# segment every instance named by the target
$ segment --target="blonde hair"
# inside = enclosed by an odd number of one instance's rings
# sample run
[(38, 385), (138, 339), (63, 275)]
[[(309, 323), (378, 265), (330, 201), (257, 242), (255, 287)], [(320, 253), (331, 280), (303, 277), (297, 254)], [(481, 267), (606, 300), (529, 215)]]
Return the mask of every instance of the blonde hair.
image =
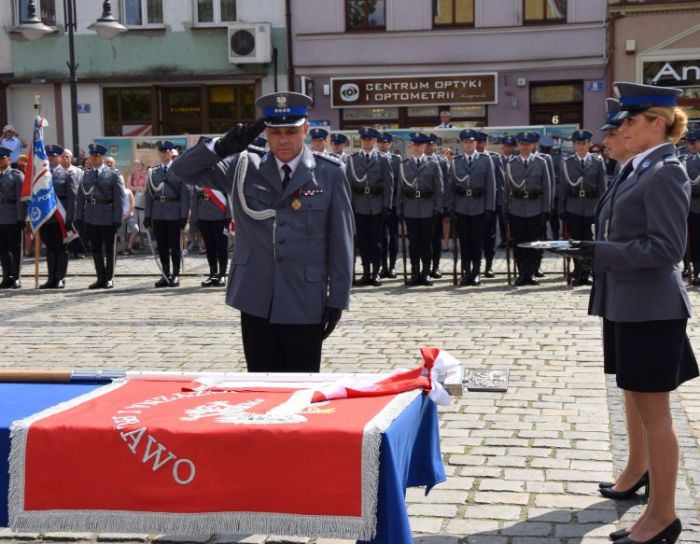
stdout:
[(666, 129), (666, 139), (675, 144), (678, 143), (687, 131), (688, 118), (685, 112), (680, 107), (651, 107), (642, 114), (649, 123), (659, 116), (665, 121)]

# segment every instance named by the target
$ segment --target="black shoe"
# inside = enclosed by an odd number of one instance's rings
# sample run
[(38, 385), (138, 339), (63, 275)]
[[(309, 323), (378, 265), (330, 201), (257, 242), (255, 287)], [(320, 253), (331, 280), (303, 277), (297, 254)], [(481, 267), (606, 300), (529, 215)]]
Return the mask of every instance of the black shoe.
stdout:
[(155, 288), (162, 288), (169, 287), (170, 285), (170, 281), (164, 277), (161, 277), (154, 285)]
[(369, 279), (368, 281), (368, 285), (375, 286), (377, 287), (383, 285), (379, 276), (375, 274), (372, 274)]
[(520, 274), (515, 280), (514, 285), (517, 286), (522, 286), (526, 285), (526, 280), (524, 276), (520, 276)]
[(112, 289), (114, 286), (113, 280), (106, 280), (103, 285), (102, 287), (105, 289)]
[(430, 273), (429, 276), (432, 278), (436, 279), (440, 279), (442, 278), (442, 274), (437, 268), (433, 268)]
[(390, 279), (394, 279), (397, 278), (397, 275), (394, 268), (392, 267), (391, 269), (390, 267), (387, 273), (387, 277)]
[(216, 282), (214, 285), (216, 287), (225, 287), (226, 285), (226, 275), (225, 273), (222, 275), (217, 277)]
[(180, 285), (180, 283), (179, 276), (175, 275), (169, 277), (169, 283), (170, 287), (179, 287)]
[(63, 279), (58, 279), (57, 281), (56, 279), (55, 289), (64, 289), (65, 287), (65, 280)]
[(675, 519), (672, 523), (652, 538), (643, 542), (632, 539), (628, 536), (626, 536), (620, 540), (614, 541), (618, 544), (674, 544), (677, 540), (682, 530), (682, 525), (679, 519)]
[(495, 276), (495, 275), (491, 268), (487, 268), (484, 272), (484, 276), (487, 278), (494, 278)]
[(218, 284), (219, 279), (217, 275), (212, 275), (207, 279), (202, 282), (201, 281), (201, 286), (204, 287), (210, 287), (217, 286)]
[(529, 285), (539, 285), (539, 281), (537, 280), (535, 276), (528, 276), (526, 279), (526, 284)]
[(379, 274), (379, 278), (384, 279), (389, 278), (389, 273), (387, 268), (383, 267), (382, 268)]
[(692, 281), (692, 285), (695, 286), (700, 286), (700, 274), (696, 274), (693, 279)]
[(535, 272), (534, 275), (535, 277), (540, 278), (544, 277), (544, 274), (542, 270), (538, 267)]
[(40, 285), (38, 289), (52, 289), (56, 288), (56, 282), (55, 278), (49, 278), (45, 283)]
[(409, 286), (416, 286), (421, 285), (421, 278), (415, 275), (410, 277), (407, 284)]
[(91, 284), (90, 284), (88, 288), (91, 289), (98, 289), (103, 287), (105, 285), (104, 284), (103, 280), (99, 279), (98, 280)]
[(369, 284), (369, 281), (370, 277), (369, 273), (363, 273), (363, 274), (358, 281), (357, 279), (354, 283), (355, 286), (365, 286)]
[(13, 281), (11, 278), (5, 277), (1, 283), (0, 281), (0, 289), (4, 289), (12, 287)]
[(647, 471), (640, 479), (640, 480), (629, 489), (624, 491), (618, 491), (610, 487), (598, 488), (601, 495), (609, 499), (620, 500), (628, 499), (635, 496), (638, 490), (643, 487), (645, 488), (643, 495), (644, 499), (649, 497), (650, 485), (649, 475)]
[(470, 283), (469, 276), (465, 275), (462, 275), (460, 280), (459, 283), (460, 286), (466, 286), (470, 285)]
[(593, 285), (593, 279), (589, 276), (583, 276), (581, 280), (581, 284), (590, 286)]
[(15, 279), (17, 280), (13, 280), (13, 282), (11, 286), (11, 289), (17, 289), (21, 288), (21, 280), (19, 279)]
[(476, 276), (475, 274), (471, 279), (471, 285), (478, 286), (481, 284), (480, 277), (477, 273)]
[(429, 275), (426, 275), (422, 277), (420, 281), (420, 285), (427, 286), (433, 286), (433, 282), (430, 278)]
[(579, 286), (583, 284), (579, 278), (572, 277), (570, 280), (570, 285), (576, 287), (574, 286)]
[(610, 540), (615, 541), (625, 537), (629, 536), (630, 532), (629, 530), (623, 530), (625, 529), (612, 532), (609, 535)]

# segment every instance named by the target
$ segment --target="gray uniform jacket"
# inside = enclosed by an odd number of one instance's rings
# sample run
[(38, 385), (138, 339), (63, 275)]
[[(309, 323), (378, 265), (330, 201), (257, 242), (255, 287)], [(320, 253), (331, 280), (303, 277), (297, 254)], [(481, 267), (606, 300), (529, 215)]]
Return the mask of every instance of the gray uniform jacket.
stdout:
[(388, 159), (392, 169), (392, 173), (394, 181), (394, 189), (392, 197), (392, 205), (395, 210), (398, 206), (399, 199), (400, 197), (399, 168), (402, 161), (401, 155), (393, 153), (387, 152), (382, 154)]
[(190, 203), (190, 194), (188, 186), (173, 172), (172, 167), (174, 161), (165, 173), (162, 163), (151, 169), (149, 181), (147, 181), (144, 214), (146, 218), (154, 220), (179, 220), (188, 218)]
[(448, 161), (442, 157), (435, 154), (429, 156), (425, 155), (427, 159), (438, 163), (441, 171), (443, 184), (443, 211), (447, 211), (449, 207), (449, 195), (450, 173), (450, 166)]
[(364, 152), (356, 152), (349, 157), (346, 172), (352, 193), (352, 205), (355, 213), (366, 215), (377, 215), (382, 213), (382, 208), (391, 208), (394, 184), (394, 178), (391, 166), (388, 159), (376, 150), (372, 152), (368, 165)]
[(504, 198), (505, 180), (504, 164), (501, 158), (501, 155), (495, 152), (487, 151), (486, 152), (490, 157), (492, 161), (494, 169), (496, 188), (495, 205), (498, 207), (502, 207)]
[[(59, 166), (55, 168), (52, 174), (53, 189), (57, 197), (65, 209), (67, 222), (73, 221), (75, 217), (75, 211), (79, 180), (77, 174), (77, 169), (73, 168), (65, 169)], [(55, 214), (46, 222), (56, 222)]]
[(684, 163), (691, 185), (691, 190), (690, 213), (700, 214), (700, 154), (693, 154), (685, 157)]
[(191, 201), (191, 223), (196, 224), (199, 220), (214, 221), (227, 220), (231, 218), (229, 203), (229, 198), (227, 194), (222, 192), (225, 202), (225, 207), (223, 211), (212, 200), (207, 192), (203, 191), (200, 186), (194, 186)]
[[(319, 324), (326, 306), (342, 309), (348, 309), (352, 275), (353, 236), (354, 223), (347, 182), (338, 162), (333, 157), (317, 157), (306, 147), (287, 188), (283, 191), (281, 178), (274, 156), (269, 152), (261, 159), (251, 154), (242, 186), (245, 204), (241, 199), (234, 177), (240, 155), (235, 155), (223, 160), (207, 148), (208, 139), (203, 139), (198, 145), (186, 151), (174, 164), (173, 171), (188, 184), (207, 185), (230, 194), (233, 189), (232, 205), (236, 229), (236, 240), (226, 297), (227, 304), (243, 312), (281, 324)], [(275, 217), (258, 219), (251, 216), (255, 211), (274, 210)]]
[(24, 176), (21, 171), (9, 167), (0, 174), (0, 224), (6, 225), (25, 221), (26, 217), (27, 209), (26, 203), (22, 202), (21, 197), (21, 192)]
[(423, 159), (418, 170), (413, 158), (407, 158), (402, 161), (398, 180), (400, 196), (397, 213), (407, 218), (428, 218), (433, 216), (434, 212), (443, 213), (443, 189), (442, 172), (437, 162)]
[(550, 211), (551, 207), (551, 185), (547, 165), (544, 159), (529, 155), (527, 170), (522, 160), (519, 156), (511, 158), (505, 166), (506, 176), (506, 188), (504, 204), (504, 211), (511, 215), (524, 218), (537, 216)]
[(603, 160), (589, 153), (585, 161), (585, 167), (581, 167), (579, 156), (571, 155), (563, 159), (559, 188), (559, 211), (581, 216), (590, 217), (594, 215), (596, 204), (605, 191), (606, 187), (606, 176)]
[(657, 149), (644, 159), (626, 179), (614, 182), (611, 188), (601, 199), (596, 209), (595, 223), (596, 249), (594, 262), (595, 280), (589, 303), (589, 314), (601, 316), (616, 322), (637, 322), (688, 318), (691, 314), (691, 307), (678, 264), (683, 259), (686, 243), (686, 219), (689, 207), (690, 189), (687, 174), (674, 154), (674, 146), (669, 143)]
[(487, 153), (477, 153), (469, 167), (467, 155), (461, 154), (455, 157), (452, 166), (449, 186), (449, 209), (459, 214), (466, 215), (480, 215), (487, 211), (494, 211), (496, 203), (496, 184), (493, 160)]
[(79, 221), (82, 220), (89, 224), (103, 226), (117, 224), (121, 224), (123, 217), (123, 209), (124, 187), (122, 179), (119, 172), (105, 167), (100, 170), (92, 169), (86, 170), (79, 185), (76, 202), (75, 219)]

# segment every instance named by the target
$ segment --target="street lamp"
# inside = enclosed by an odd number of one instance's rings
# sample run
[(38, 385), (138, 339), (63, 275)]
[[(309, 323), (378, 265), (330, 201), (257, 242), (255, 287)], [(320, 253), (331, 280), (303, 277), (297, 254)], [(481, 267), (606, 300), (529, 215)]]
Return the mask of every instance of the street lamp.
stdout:
[[(69, 45), (69, 59), (67, 63), (69, 71), (71, 117), (72, 130), (73, 150), (74, 157), (79, 157), (79, 138), (77, 98), (77, 77), (76, 73), (78, 65), (75, 61), (74, 32), (77, 31), (77, 18), (75, 0), (64, 0), (64, 30), (68, 33)], [(110, 39), (127, 30), (125, 26), (121, 25), (112, 15), (110, 0), (104, 0), (103, 5), (103, 12), (101, 17), (94, 23), (90, 25), (87, 29), (95, 30), (100, 37)], [(35, 1), (29, 0), (27, 7), (27, 19), (20, 24), (19, 29), (23, 36), (28, 40), (36, 40), (53, 31), (50, 27), (43, 24), (37, 15)]]

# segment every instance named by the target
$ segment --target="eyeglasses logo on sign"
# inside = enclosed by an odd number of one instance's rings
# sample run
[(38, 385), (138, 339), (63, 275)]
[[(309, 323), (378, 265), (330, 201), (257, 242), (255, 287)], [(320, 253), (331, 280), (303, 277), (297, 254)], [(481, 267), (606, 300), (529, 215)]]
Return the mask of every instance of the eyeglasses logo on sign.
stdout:
[(360, 91), (359, 86), (353, 83), (346, 83), (341, 86), (340, 91), (340, 96), (343, 101), (348, 102), (354, 102), (358, 100), (360, 96)]

